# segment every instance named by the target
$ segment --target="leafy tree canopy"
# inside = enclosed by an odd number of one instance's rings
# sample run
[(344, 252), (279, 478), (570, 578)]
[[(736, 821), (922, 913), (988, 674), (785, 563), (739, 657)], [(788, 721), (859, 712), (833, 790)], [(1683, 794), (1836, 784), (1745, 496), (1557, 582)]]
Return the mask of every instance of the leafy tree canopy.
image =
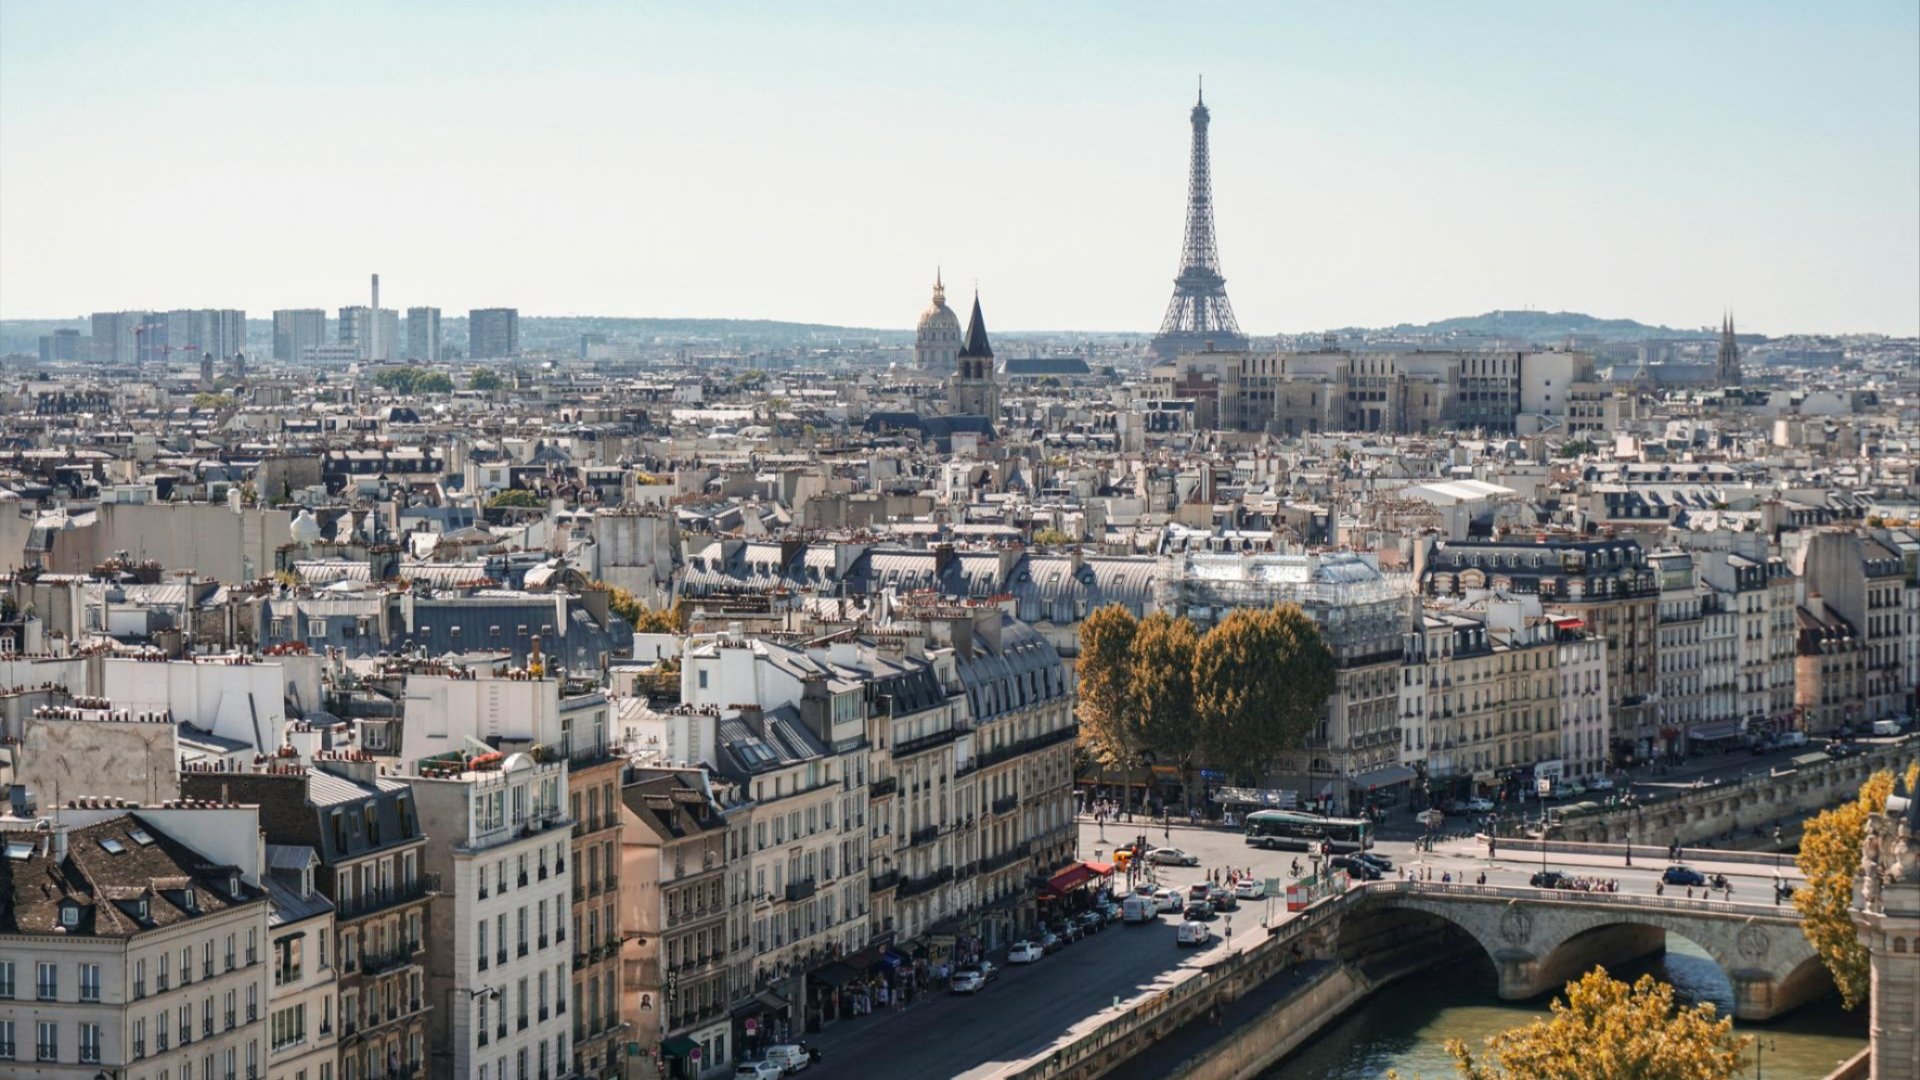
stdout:
[[(1807, 881), (1792, 897), (1802, 917), (1802, 930), (1833, 977), (1845, 1008), (1852, 1009), (1867, 999), (1870, 987), (1869, 958), (1850, 915), (1853, 887), (1860, 870), (1866, 820), (1870, 814), (1883, 810), (1893, 786), (1892, 773), (1882, 770), (1867, 778), (1855, 800), (1817, 815), (1806, 823), (1796, 861)], [(1913, 764), (1907, 775), (1909, 791), (1920, 778), (1920, 763)]]
[(489, 507), (506, 507), (535, 509), (547, 507), (547, 500), (538, 493), (523, 489), (508, 489), (498, 493), (489, 500)]
[(415, 366), (382, 369), (374, 377), (375, 385), (399, 395), (446, 393), (453, 391), (452, 379), (443, 372), (431, 371)]
[(468, 381), (469, 388), (475, 391), (484, 392), (491, 392), (501, 389), (505, 384), (501, 376), (496, 372), (490, 369), (481, 369), (472, 374)]
[(1081, 732), (1093, 754), (1104, 764), (1130, 763), (1143, 745), (1135, 714), (1130, 708), (1130, 652), (1140, 623), (1123, 605), (1109, 604), (1090, 613), (1079, 628), (1079, 655), (1076, 665)]
[(1335, 686), (1335, 664), (1314, 623), (1297, 605), (1285, 604), (1267, 610), (1236, 609), (1199, 640), (1194, 663), (1194, 710), (1204, 732), (1206, 754), (1214, 760), (1261, 768), (1279, 754), (1300, 745), (1319, 718)]
[(1448, 1047), (1461, 1080), (1733, 1080), (1747, 1065), (1749, 1038), (1734, 1034), (1732, 1017), (1719, 1017), (1712, 1003), (1676, 1009), (1673, 988), (1644, 974), (1630, 987), (1598, 967), (1565, 987), (1565, 998), (1555, 998), (1550, 1017), (1488, 1038), (1478, 1056), (1461, 1040), (1449, 1040)]

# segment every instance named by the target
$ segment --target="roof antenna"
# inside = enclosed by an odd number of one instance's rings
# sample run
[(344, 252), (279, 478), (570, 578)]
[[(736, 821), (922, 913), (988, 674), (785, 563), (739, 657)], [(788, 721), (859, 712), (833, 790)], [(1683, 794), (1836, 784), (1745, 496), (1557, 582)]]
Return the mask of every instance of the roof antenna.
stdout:
[(1204, 103), (1204, 74), (1198, 75), (1198, 88), (1197, 103), (1203, 105)]

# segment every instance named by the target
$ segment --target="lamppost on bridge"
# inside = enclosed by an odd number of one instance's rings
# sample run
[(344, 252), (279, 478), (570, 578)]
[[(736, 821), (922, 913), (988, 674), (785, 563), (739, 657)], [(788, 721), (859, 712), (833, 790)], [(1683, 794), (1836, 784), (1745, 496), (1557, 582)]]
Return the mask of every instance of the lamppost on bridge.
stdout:
[(1764, 1053), (1768, 1050), (1777, 1048), (1774, 1039), (1770, 1036), (1756, 1037), (1755, 1043), (1756, 1053), (1756, 1080), (1764, 1080)]

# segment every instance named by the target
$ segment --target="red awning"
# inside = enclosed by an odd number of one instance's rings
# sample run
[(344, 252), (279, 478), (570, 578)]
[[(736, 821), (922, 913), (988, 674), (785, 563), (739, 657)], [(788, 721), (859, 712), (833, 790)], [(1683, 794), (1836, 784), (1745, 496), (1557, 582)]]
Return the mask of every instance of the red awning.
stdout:
[(1107, 877), (1112, 875), (1115, 867), (1111, 863), (1092, 861), (1088, 861), (1083, 864), (1096, 876)]
[(1058, 894), (1063, 894), (1083, 884), (1094, 876), (1092, 870), (1084, 863), (1076, 863), (1056, 873), (1048, 881), (1046, 890)]

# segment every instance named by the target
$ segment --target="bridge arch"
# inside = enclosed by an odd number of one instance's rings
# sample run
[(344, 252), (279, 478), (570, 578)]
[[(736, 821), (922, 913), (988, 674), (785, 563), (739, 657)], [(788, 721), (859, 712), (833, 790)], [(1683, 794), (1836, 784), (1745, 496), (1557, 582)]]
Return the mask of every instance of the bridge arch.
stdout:
[(1592, 896), (1492, 887), (1370, 883), (1366, 900), (1347, 915), (1363, 931), (1342, 931), (1342, 957), (1380, 935), (1379, 926), (1395, 912), (1419, 913), (1423, 920), (1441, 919), (1476, 942), (1498, 971), (1501, 997), (1514, 1001), (1552, 993), (1597, 964), (1612, 966), (1664, 951), (1668, 933), (1688, 939), (1715, 961), (1732, 986), (1735, 1016), (1747, 1020), (1771, 1019), (1819, 995), (1825, 989), (1824, 972), (1793, 916), (1752, 905), (1664, 903), (1610, 894)]

